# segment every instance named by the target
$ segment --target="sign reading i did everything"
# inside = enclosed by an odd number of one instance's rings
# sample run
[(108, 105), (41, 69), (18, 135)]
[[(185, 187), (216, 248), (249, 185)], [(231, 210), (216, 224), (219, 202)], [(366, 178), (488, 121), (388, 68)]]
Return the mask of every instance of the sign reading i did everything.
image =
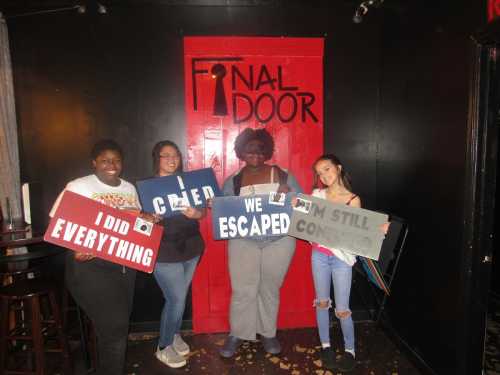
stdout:
[(137, 182), (137, 188), (141, 202), (142, 207), (145, 212), (159, 214), (164, 217), (168, 217), (180, 214), (183, 209), (188, 206), (195, 207), (205, 207), (208, 199), (221, 195), (214, 173), (211, 167), (178, 174), (141, 180)]
[(88, 253), (108, 261), (149, 273), (153, 272), (159, 245), (163, 231), (163, 227), (154, 224), (135, 215), (103, 204), (70, 191), (65, 191), (57, 209), (49, 224), (44, 236), (44, 241), (48, 242), (79, 252)]
[(298, 193), (296, 206), (294, 207), (288, 234), (295, 237), (317, 243), (325, 246), (368, 258), (378, 260), (385, 235), (380, 229), (381, 225), (388, 222), (388, 216), (383, 214), (368, 210), (330, 202), (324, 199)]
[(292, 212), (291, 203), (291, 194), (276, 193), (272, 193), (248, 196), (244, 197), (235, 196), (214, 198), (212, 206), (212, 214), (213, 238), (217, 240), (225, 239), (246, 238), (261, 238), (286, 235), (290, 224), (290, 217)]

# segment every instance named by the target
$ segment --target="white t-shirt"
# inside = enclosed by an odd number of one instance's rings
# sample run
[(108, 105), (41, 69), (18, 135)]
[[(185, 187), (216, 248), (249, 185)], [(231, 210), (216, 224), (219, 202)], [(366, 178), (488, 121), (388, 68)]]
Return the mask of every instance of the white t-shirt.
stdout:
[(130, 183), (120, 178), (120, 185), (116, 186), (111, 186), (101, 182), (95, 174), (92, 174), (69, 182), (63, 191), (58, 197), (53, 206), (49, 214), (52, 218), (62, 198), (63, 193), (67, 190), (92, 199), (109, 206), (120, 209), (140, 209), (140, 205), (137, 193), (135, 187)]
[[(331, 253), (341, 260), (345, 262), (347, 264), (351, 266), (353, 266), (356, 261), (356, 256), (350, 253), (340, 250), (328, 247), (321, 244), (317, 244), (319, 245), (324, 249), (328, 249)], [(326, 200), (327, 199), (326, 194), (326, 190), (324, 189), (314, 189), (312, 193), (312, 196), (324, 199)]]

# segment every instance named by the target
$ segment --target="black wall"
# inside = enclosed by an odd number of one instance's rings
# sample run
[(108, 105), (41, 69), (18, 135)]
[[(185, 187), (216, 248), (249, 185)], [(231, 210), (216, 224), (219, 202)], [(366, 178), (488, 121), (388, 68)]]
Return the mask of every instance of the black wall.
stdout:
[[(8, 19), (21, 142), (22, 176), (23, 181), (41, 181), (44, 186), (44, 205), (46, 213), (67, 181), (90, 172), (88, 151), (95, 140), (104, 137), (116, 138), (125, 148), (124, 177), (133, 181), (151, 174), (150, 148), (159, 140), (170, 139), (184, 146), (184, 91), (182, 39), (184, 35), (258, 35), (325, 36), (325, 143), (328, 150), (334, 140), (339, 146), (336, 150), (352, 173), (357, 189), (367, 207), (375, 208), (375, 119), (377, 104), (379, 48), (379, 29), (375, 17), (360, 26), (352, 24), (353, 7), (340, 3), (334, 7), (305, 7), (288, 3), (287, 8), (281, 5), (234, 7), (166, 6), (110, 6), (107, 15), (97, 15), (95, 11), (82, 15), (71, 12), (12, 18)], [(132, 320), (140, 322), (158, 320), (162, 298), (151, 277), (141, 276), (137, 282), (136, 305)], [(364, 304), (355, 297), (353, 309), (364, 308)]]
[(469, 35), (484, 22), (486, 11), (477, 1), (464, 1), (454, 5), (450, 2), (442, 2), (426, 8), (412, 4), (403, 12), (386, 12), (383, 22), (382, 45), (380, 127), (378, 147), (376, 184), (378, 205), (407, 219), (410, 224), (409, 240), (396, 278), (394, 291), (389, 304), (389, 312), (396, 330), (425, 361), (439, 374), (469, 374), (481, 372), (466, 372), (469, 353), (464, 352), (463, 328), (476, 322), (464, 321), (467, 301), (463, 284), (465, 273), (464, 231), (465, 203), (466, 180), (468, 103), (474, 47)]
[[(88, 149), (97, 138), (113, 137), (124, 146), (126, 155), (124, 178), (134, 180), (151, 174), (150, 151), (156, 141), (168, 138), (185, 145), (182, 35), (254, 35), (325, 36), (325, 150), (337, 153), (352, 176), (355, 191), (361, 196), (365, 207), (394, 213), (410, 221), (411, 232), (388, 309), (394, 326), (404, 340), (439, 374), (462, 374), (464, 355), (457, 329), (466, 322), (461, 321), (462, 229), (470, 51), (469, 35), (484, 21), (485, 10), (477, 0), (464, 1), (465, 8), (452, 1), (436, 1), (429, 7), (415, 1), (388, 1), (384, 10), (371, 10), (360, 25), (352, 24), (353, 4), (341, 0), (320, 2), (272, 1), (259, 6), (221, 6), (111, 5), (106, 16), (91, 12), (81, 15), (73, 11), (8, 19), (13, 64), (22, 161), (21, 169), (23, 181), (40, 181), (44, 186), (44, 206), (46, 211), (67, 181), (89, 172)], [(134, 322), (157, 320), (161, 297), (153, 282), (144, 278), (138, 280)]]
[[(184, 146), (184, 105), (182, 37), (186, 35), (255, 35), (326, 36), (325, 77), (325, 140), (327, 147), (335, 140), (337, 151), (351, 169), (356, 186), (366, 205), (374, 207), (375, 201), (374, 159), (376, 155), (375, 132), (375, 117), (377, 108), (379, 47), (379, 29), (374, 18), (361, 25), (352, 24), (353, 7), (340, 2), (334, 7), (283, 6), (279, 5), (230, 7), (172, 6), (112, 6), (106, 15), (89, 14), (79, 15), (75, 11), (8, 19), (22, 147), (22, 175), (25, 180), (51, 180), (46, 199), (47, 208), (67, 181), (88, 171), (88, 149), (98, 137), (114, 137), (124, 145), (126, 153), (125, 177), (133, 180), (150, 174), (150, 149), (158, 139), (171, 138)], [(50, 177), (45, 176), (50, 169)]]

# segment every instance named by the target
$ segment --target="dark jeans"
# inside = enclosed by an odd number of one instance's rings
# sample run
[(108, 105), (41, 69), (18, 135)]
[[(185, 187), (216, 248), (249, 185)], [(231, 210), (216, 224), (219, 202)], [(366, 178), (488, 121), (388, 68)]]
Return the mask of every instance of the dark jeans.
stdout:
[(68, 288), (76, 302), (85, 312), (92, 321), (95, 328), (97, 339), (98, 361), (96, 375), (119, 375), (124, 373), (126, 351), (129, 326), (129, 319), (131, 314), (136, 271), (127, 268), (124, 274), (121, 267), (108, 267), (100, 260), (93, 260), (86, 262), (77, 262), (71, 259), (73, 254), (68, 254), (66, 277)]

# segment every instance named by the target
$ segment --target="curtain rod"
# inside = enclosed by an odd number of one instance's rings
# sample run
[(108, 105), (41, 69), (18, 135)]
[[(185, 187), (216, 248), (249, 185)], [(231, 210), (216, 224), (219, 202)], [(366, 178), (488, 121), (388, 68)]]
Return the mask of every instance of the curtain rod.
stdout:
[(3, 17), (6, 19), (22, 17), (35, 15), (52, 13), (70, 10), (77, 9), (79, 10), (81, 7), (81, 5), (75, 5), (68, 7), (64, 7), (52, 9), (36, 11), (5, 16)]

